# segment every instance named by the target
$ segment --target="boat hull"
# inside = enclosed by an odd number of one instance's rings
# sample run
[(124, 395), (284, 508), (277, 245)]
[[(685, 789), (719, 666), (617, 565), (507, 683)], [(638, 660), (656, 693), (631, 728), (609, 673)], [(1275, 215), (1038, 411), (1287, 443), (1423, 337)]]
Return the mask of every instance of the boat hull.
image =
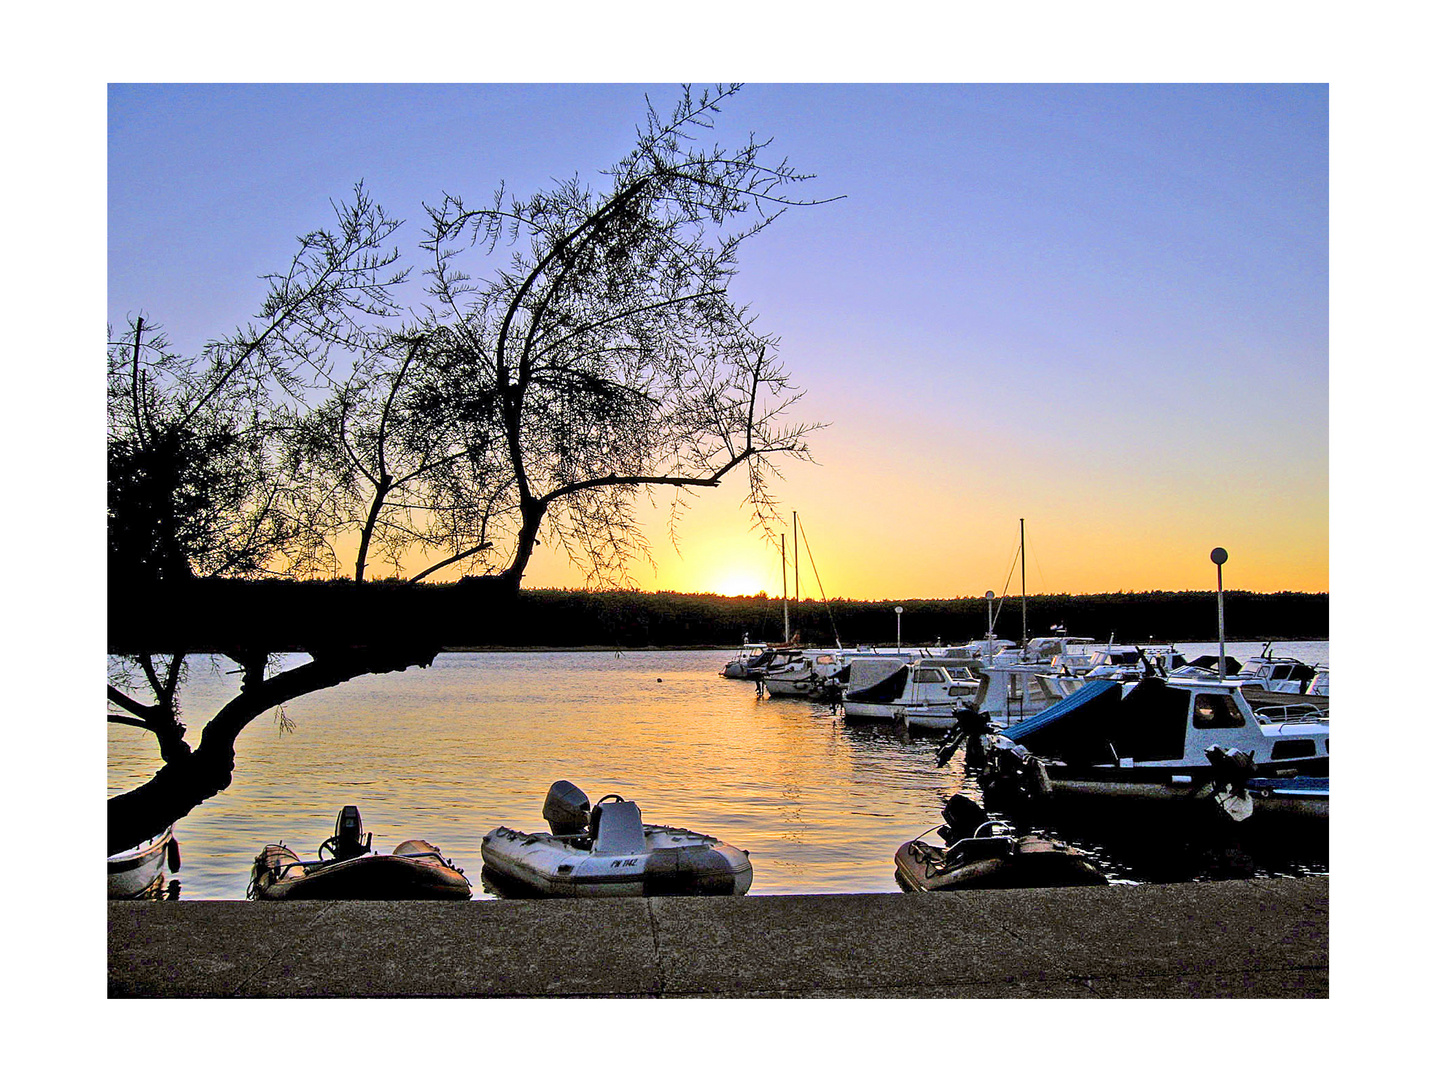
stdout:
[(1300, 819), (1328, 823), (1329, 777), (1295, 777), (1280, 779), (1263, 778), (1250, 781), (1246, 786), (1253, 799), (1256, 812), (1264, 817), (1271, 816)]
[(696, 895), (744, 895), (753, 883), (753, 871), (747, 852), (690, 830), (646, 825), (646, 851), (595, 854), (569, 840), (542, 833), (533, 834), (502, 827), (493, 830), (481, 841), (486, 877), (504, 896), (596, 897)]
[(401, 843), (391, 855), (369, 854), (349, 859), (307, 864), (282, 845), (268, 845), (253, 866), (250, 895), (260, 900), (465, 900), (471, 897), (471, 886), (461, 871), (449, 864), (431, 844), (414, 840)]
[[(1212, 770), (1110, 769), (1107, 775), (1097, 775), (1098, 770), (1077, 774), (1053, 763), (1046, 763), (1042, 799), (1058, 811), (1104, 815), (1143, 813), (1164, 815), (1166, 820), (1199, 821), (1222, 818), (1222, 805), (1216, 796), (1217, 779)], [(1328, 776), (1301, 776), (1287, 777), (1264, 776), (1248, 779), (1234, 811), (1234, 820), (1249, 827), (1263, 826), (1303, 830), (1328, 826)], [(997, 790), (995, 804), (1004, 805), (1011, 800)]]
[(1037, 836), (1022, 836), (1015, 841), (1013, 851), (1004, 855), (947, 864), (944, 849), (916, 840), (903, 844), (895, 853), (896, 879), (906, 891), (937, 891), (1106, 885), (1105, 876), (1081, 852)]
[[(129, 899), (148, 895), (159, 886), (163, 878), (167, 855), (175, 843), (172, 830), (167, 828), (163, 833), (135, 847), (107, 857), (107, 898), (112, 899)], [(172, 859), (178, 866), (178, 859), (172, 855)]]

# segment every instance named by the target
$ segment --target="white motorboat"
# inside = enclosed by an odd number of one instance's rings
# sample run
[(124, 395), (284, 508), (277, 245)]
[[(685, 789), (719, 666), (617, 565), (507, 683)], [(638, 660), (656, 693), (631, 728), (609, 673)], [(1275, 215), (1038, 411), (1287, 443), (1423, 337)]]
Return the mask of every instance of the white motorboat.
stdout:
[(1260, 655), (1245, 662), (1237, 676), (1240, 681), (1252, 685), (1257, 685), (1262, 689), (1269, 692), (1300, 694), (1307, 692), (1307, 688), (1316, 675), (1316, 668), (1291, 657), (1276, 657), (1272, 655), (1271, 646), (1267, 644)]
[(109, 856), (107, 860), (107, 897), (111, 899), (128, 899), (152, 895), (163, 881), (163, 876), (167, 865), (172, 873), (180, 869), (179, 847), (171, 828), (166, 828), (163, 832), (133, 847)]
[(1036, 681), (1051, 703), (1071, 695), (1089, 680), (1102, 679), (1124, 682), (1134, 682), (1149, 674), (1168, 675), (1187, 663), (1183, 655), (1171, 646), (1142, 648), (1132, 644), (1116, 644), (1112, 642), (1092, 650), (1081, 662), (1057, 655), (1052, 661), (1050, 674), (1037, 675)]
[[(1137, 805), (1192, 804), (1212, 798), (1237, 821), (1255, 812), (1269, 816), (1297, 811), (1303, 796), (1281, 786), (1258, 798), (1250, 782), (1329, 777), (1329, 719), (1312, 717), (1274, 722), (1257, 715), (1236, 681), (1146, 678), (1132, 685), (1097, 679), (1037, 716), (981, 738), (981, 787), (999, 806), (1012, 799), (1064, 802), (1076, 800), (1116, 800)], [(1323, 816), (1314, 812), (1317, 784), (1311, 784), (1309, 817)], [(1328, 779), (1323, 789), (1328, 807)]]
[(491, 831), (481, 841), (486, 881), (503, 896), (592, 897), (694, 895), (744, 895), (752, 884), (753, 872), (748, 853), (714, 837), (683, 828), (643, 824), (638, 804), (610, 794), (592, 806), (579, 788), (564, 780), (552, 783), (543, 811), (552, 833), (530, 833), (502, 826)]
[[(842, 695), (846, 722), (885, 722), (901, 724), (910, 729), (947, 731), (955, 724), (956, 710), (973, 699), (981, 684), (972, 674), (974, 662), (951, 658), (928, 657), (891, 666), (891, 673), (875, 681), (866, 679), (869, 669), (858, 659), (851, 662), (851, 687)], [(879, 669), (886, 663), (878, 659), (867, 662)]]
[(774, 658), (775, 646), (767, 645), (753, 645), (745, 644), (727, 664), (719, 673), (722, 677), (734, 679), (753, 679), (756, 670), (765, 666)]
[(837, 650), (802, 650), (782, 666), (765, 670), (756, 676), (764, 692), (773, 697), (796, 697), (819, 698), (845, 667), (845, 658)]

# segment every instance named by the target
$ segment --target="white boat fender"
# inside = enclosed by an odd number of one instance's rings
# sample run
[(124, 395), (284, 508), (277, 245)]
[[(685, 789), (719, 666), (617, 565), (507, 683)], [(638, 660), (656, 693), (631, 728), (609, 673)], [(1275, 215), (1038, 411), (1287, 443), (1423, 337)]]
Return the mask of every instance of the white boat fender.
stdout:
[(1216, 800), (1222, 811), (1237, 823), (1242, 822), (1249, 818), (1254, 810), (1254, 803), (1249, 791), (1243, 791), (1237, 792), (1229, 792), (1216, 795)]

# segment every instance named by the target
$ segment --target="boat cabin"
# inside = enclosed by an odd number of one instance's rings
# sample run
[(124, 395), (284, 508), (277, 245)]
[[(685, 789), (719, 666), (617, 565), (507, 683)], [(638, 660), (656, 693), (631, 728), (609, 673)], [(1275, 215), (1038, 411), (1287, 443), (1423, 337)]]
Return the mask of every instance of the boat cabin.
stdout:
[(1291, 766), (1311, 769), (1317, 761), (1328, 765), (1329, 721), (1309, 720), (1262, 724), (1237, 685), (1221, 685), (1203, 680), (1165, 680), (1149, 678), (1132, 685), (1103, 681), (1089, 683), (1056, 705), (1005, 730), (1004, 737), (1037, 755), (1079, 765), (1199, 767), (1206, 763), (1206, 750), (1213, 746), (1252, 754), (1255, 765), (1268, 771)]
[(1260, 684), (1267, 691), (1293, 693), (1302, 693), (1316, 674), (1315, 668), (1292, 658), (1263, 655), (1249, 660), (1240, 668), (1239, 677), (1243, 681)]

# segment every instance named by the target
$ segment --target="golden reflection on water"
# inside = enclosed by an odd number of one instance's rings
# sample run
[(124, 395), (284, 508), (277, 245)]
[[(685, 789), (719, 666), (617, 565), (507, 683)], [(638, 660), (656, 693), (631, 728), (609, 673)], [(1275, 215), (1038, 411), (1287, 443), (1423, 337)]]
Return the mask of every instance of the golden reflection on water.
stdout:
[[(717, 676), (729, 652), (442, 654), (431, 669), (365, 677), (287, 704), (288, 733), (274, 717), (260, 717), (240, 737), (232, 787), (175, 825), (185, 858), (179, 877), (185, 899), (243, 898), (251, 863), (266, 843), (282, 842), (309, 858), (329, 835), (339, 806), (355, 803), (380, 852), (412, 837), (429, 840), (466, 872), (480, 897), (480, 838), (496, 825), (546, 831), (541, 809), (550, 782), (568, 778), (595, 800), (613, 792), (638, 801), (647, 821), (702, 830), (749, 851), (756, 871), (752, 893), (895, 891), (893, 853), (900, 844), (936, 824), (945, 798), (963, 786), (957, 765), (934, 768), (934, 741), (902, 742), (887, 730), (847, 727), (827, 706), (786, 699), (757, 700), (752, 684)], [(158, 766), (153, 741), (135, 729), (109, 724), (109, 795), (146, 780)], [(204, 659), (195, 664), (183, 701), (192, 736), (238, 686), (238, 676)]]
[[(789, 699), (756, 700), (753, 684), (717, 676), (730, 651), (442, 654), (432, 668), (368, 677), (287, 704), (290, 731), (274, 717), (255, 720), (239, 739), (232, 787), (175, 824), (184, 864), (174, 878), (184, 899), (243, 899), (252, 862), (266, 843), (285, 843), (303, 858), (314, 856), (343, 804), (357, 804), (377, 851), (388, 852), (405, 839), (427, 839), (466, 872), (479, 899), (490, 899), (481, 884), (480, 838), (497, 825), (548, 832), (541, 810), (549, 784), (563, 777), (583, 788), (593, 802), (612, 792), (638, 801), (647, 822), (702, 830), (749, 851), (755, 872), (751, 894), (896, 891), (893, 857), (898, 846), (939, 824), (944, 801), (959, 790), (979, 800), (978, 787), (964, 776), (962, 754), (937, 770), (934, 739), (900, 740), (887, 727), (848, 727), (827, 706)], [(182, 700), (193, 743), (208, 717), (236, 692), (239, 676), (225, 663), (196, 659)], [(109, 795), (143, 783), (160, 765), (152, 739), (136, 729), (109, 724)], [(1144, 880), (1129, 857), (1113, 857), (1099, 841), (1065, 836), (1093, 856), (1114, 882)], [(1277, 643), (1275, 653), (1328, 663), (1328, 642)], [(1281, 874), (1328, 872), (1323, 852), (1314, 865), (1274, 864)], [(1263, 643), (1234, 643), (1232, 656), (1255, 656)], [(1212, 643), (1179, 643), (1187, 657), (1215, 649)]]

